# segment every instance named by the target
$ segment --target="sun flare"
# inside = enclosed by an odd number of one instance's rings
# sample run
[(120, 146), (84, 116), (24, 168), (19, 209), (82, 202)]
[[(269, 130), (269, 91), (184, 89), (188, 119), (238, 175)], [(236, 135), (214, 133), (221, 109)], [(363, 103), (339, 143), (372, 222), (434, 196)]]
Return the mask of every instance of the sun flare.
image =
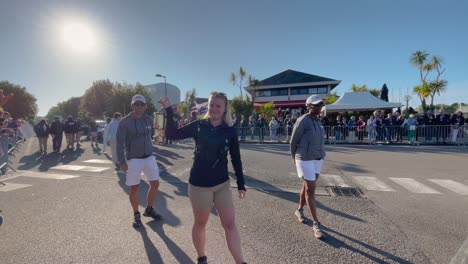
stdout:
[(76, 53), (89, 53), (93, 51), (96, 47), (96, 38), (95, 34), (90, 27), (84, 24), (80, 23), (68, 23), (63, 26), (62, 31), (62, 38), (66, 46)]

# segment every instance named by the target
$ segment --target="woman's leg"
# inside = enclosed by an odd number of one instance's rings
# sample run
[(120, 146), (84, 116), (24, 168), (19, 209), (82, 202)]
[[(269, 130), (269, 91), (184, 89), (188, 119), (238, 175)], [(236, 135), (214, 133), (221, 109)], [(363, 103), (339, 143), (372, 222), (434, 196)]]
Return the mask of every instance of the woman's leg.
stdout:
[(195, 211), (193, 212), (194, 216), (194, 223), (192, 229), (192, 239), (193, 243), (198, 255), (198, 257), (206, 256), (205, 252), (206, 234), (206, 225), (208, 221), (210, 213), (210, 211)]
[(225, 232), (226, 240), (229, 249), (236, 263), (240, 264), (244, 262), (241, 245), (240, 237), (235, 221), (235, 212), (234, 207), (228, 207), (224, 208), (216, 208), (221, 222)]
[(315, 181), (304, 180), (305, 190), (305, 197), (312, 216), (314, 223), (318, 222), (317, 211), (316, 212), (315, 192)]

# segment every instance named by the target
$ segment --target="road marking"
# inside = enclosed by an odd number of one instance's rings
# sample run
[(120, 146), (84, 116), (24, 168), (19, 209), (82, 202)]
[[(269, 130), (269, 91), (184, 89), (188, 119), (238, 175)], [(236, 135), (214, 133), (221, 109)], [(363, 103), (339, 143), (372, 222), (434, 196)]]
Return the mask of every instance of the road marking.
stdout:
[(390, 187), (383, 182), (379, 180), (375, 177), (359, 176), (355, 176), (354, 178), (358, 183), (359, 185), (363, 186), (364, 189), (374, 191), (380, 191), (395, 192), (395, 190)]
[(105, 164), (112, 164), (112, 161), (111, 160), (95, 159), (90, 159), (92, 160), (87, 160), (82, 162), (89, 163)]
[(32, 186), (32, 185), (27, 184), (23, 184), (13, 183), (6, 182), (5, 185), (1, 186), (0, 185), (0, 190), (1, 192), (5, 192), (15, 190)]
[(50, 169), (68, 170), (73, 171), (78, 171), (95, 172), (101, 172), (110, 168), (106, 167), (94, 167), (88, 166), (70, 165), (61, 165), (59, 166), (51, 167)]
[(319, 179), (320, 180), (321, 180), (326, 184), (323, 186), (336, 186), (349, 188), (350, 186), (346, 184), (342, 178), (343, 177), (341, 177), (337, 175), (324, 174), (320, 174)]
[(419, 182), (414, 179), (410, 178), (388, 178), (398, 184), (409, 191), (415, 193), (440, 194), (442, 194), (440, 192)]
[(19, 176), (36, 178), (49, 179), (53, 179), (62, 180), (74, 178), (75, 178), (80, 176), (61, 174), (57, 174), (38, 172), (27, 172), (22, 174)]
[(452, 180), (433, 179), (429, 179), (429, 181), (433, 182), (458, 194), (463, 195), (468, 195), (468, 186), (465, 185)]
[(451, 264), (464, 264), (468, 263), (468, 237), (459, 249), (456, 254), (452, 259), (450, 263)]

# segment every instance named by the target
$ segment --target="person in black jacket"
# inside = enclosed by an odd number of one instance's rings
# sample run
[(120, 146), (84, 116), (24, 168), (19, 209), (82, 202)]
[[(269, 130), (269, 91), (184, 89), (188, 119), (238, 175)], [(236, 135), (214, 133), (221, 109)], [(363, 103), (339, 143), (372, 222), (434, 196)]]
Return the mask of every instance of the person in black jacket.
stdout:
[(190, 174), (188, 191), (194, 215), (194, 222), (192, 230), (192, 239), (198, 255), (197, 263), (207, 263), (205, 248), (206, 225), (213, 206), (215, 207), (225, 232), (228, 247), (236, 263), (244, 263), (241, 246), (240, 237), (235, 221), (235, 214), (228, 172), (228, 164), (227, 153), (229, 152), (237, 181), (238, 195), (241, 200), (246, 196), (246, 189), (244, 185), (244, 178), (237, 133), (233, 125), (228, 99), (224, 93), (212, 92), (209, 98), (208, 105), (208, 111), (204, 119), (194, 121), (178, 129), (173, 117), (174, 114), (168, 97), (164, 100), (158, 100), (166, 111), (166, 123), (165, 134), (169, 139), (178, 140), (188, 138), (194, 138), (195, 142), (194, 159)]
[(64, 123), (64, 130), (66, 138), (67, 144), (67, 149), (73, 150), (73, 147), (75, 140), (76, 127), (76, 123), (72, 116), (70, 114), (67, 119)]
[[(450, 129), (450, 116), (446, 114), (443, 108), (441, 108), (440, 110), (439, 108), (439, 113), (436, 117), (437, 133), (436, 135), (437, 143), (446, 143), (446, 139), (449, 133)], [(442, 142), (439, 141), (440, 138)]]
[(49, 126), (45, 120), (46, 119), (41, 119), (39, 123), (34, 126), (34, 132), (35, 132), (39, 142), (39, 146), (40, 148), (39, 153), (46, 155), (45, 154), (47, 153), (47, 142), (49, 135)]
[(426, 141), (432, 141), (434, 130), (433, 126), (436, 125), (436, 118), (434, 114), (433, 114), (431, 110), (429, 110), (424, 116), (424, 121), (426, 136)]
[(59, 119), (59, 117), (55, 117), (50, 127), (50, 134), (52, 134), (53, 147), (53, 151), (58, 153), (60, 150), (62, 144), (63, 134), (64, 125)]

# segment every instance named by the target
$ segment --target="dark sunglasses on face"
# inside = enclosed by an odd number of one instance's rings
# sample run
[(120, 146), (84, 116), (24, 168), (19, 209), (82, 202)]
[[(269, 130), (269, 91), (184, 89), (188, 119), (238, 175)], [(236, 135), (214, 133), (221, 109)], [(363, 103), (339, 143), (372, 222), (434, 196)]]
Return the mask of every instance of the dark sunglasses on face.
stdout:
[(140, 102), (137, 102), (133, 103), (133, 106), (144, 106), (147, 104)]

